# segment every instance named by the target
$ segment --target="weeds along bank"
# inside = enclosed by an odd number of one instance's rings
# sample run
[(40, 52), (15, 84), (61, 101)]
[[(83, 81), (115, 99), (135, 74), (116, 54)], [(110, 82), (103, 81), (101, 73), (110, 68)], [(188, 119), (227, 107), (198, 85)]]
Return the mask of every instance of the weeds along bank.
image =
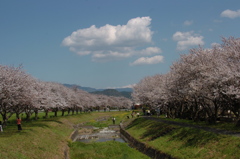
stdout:
[[(91, 159), (89, 158), (96, 159), (149, 159), (149, 157), (133, 148), (129, 147), (128, 143), (116, 142), (118, 141), (110, 140), (112, 141), (100, 142), (92, 142), (88, 143), (78, 142), (69, 142), (70, 151), (69, 155), (71, 159)], [(102, 128), (109, 126), (111, 126), (113, 123), (112, 119), (113, 115), (111, 116), (108, 115), (103, 117), (98, 117), (98, 119), (94, 121), (95, 120), (90, 120), (84, 125), (90, 125), (95, 127)], [(126, 112), (119, 113), (115, 113), (114, 116), (116, 118), (116, 122), (115, 125), (120, 125), (120, 122), (131, 121), (131, 119), (127, 119), (127, 116), (129, 116), (130, 112), (126, 111)], [(82, 132), (87, 131), (85, 130), (80, 128), (75, 131), (76, 132), (80, 132), (77, 130), (81, 129)]]
[(129, 147), (127, 143), (125, 143), (114, 141), (109, 141), (105, 142), (97, 142), (89, 143), (75, 142), (70, 145), (70, 158), (73, 159), (91, 159), (89, 158), (96, 159), (150, 159), (149, 157), (145, 155), (133, 148)]
[(161, 122), (153, 121), (143, 118), (138, 118), (128, 125), (125, 129), (129, 134), (139, 141), (146, 144), (148, 148), (151, 147), (162, 152), (170, 155), (174, 158), (185, 159), (216, 159), (223, 158), (234, 159), (239, 158), (240, 154), (240, 137), (234, 137), (225, 135), (221, 135), (213, 133), (198, 129), (183, 127), (172, 125), (166, 124)]
[[(79, 147), (83, 149), (80, 151), (90, 154), (94, 152), (98, 152), (99, 158), (104, 155), (104, 158), (110, 158), (113, 154), (117, 155), (117, 152), (124, 152), (121, 157), (124, 157), (134, 159), (126, 154), (131, 153), (133, 152), (126, 150), (124, 145), (110, 142), (103, 143), (90, 145), (80, 144), (75, 145), (70, 139), (70, 135), (74, 130), (74, 126), (81, 123), (89, 124), (95, 124), (98, 126), (103, 126), (112, 124), (111, 116), (116, 117), (116, 124), (119, 124), (122, 119), (129, 120), (125, 117), (131, 112), (94, 112), (96, 113), (74, 115), (44, 119), (40, 119), (36, 121), (27, 122), (23, 121), (22, 125), (23, 129), (20, 133), (17, 130), (17, 125), (13, 122), (8, 124), (3, 133), (0, 133), (0, 158), (3, 159), (7, 158), (10, 159), (44, 159), (48, 158), (51, 159), (61, 159), (66, 157), (65, 152), (70, 152), (68, 156), (72, 159), (71, 154), (78, 156)], [(138, 118), (126, 127), (126, 131), (138, 140), (150, 146), (174, 157), (181, 158), (202, 158), (238, 158), (240, 155), (240, 139), (238, 138), (224, 135), (219, 135), (201, 130), (176, 126), (165, 124), (160, 122), (152, 121), (142, 118)], [(111, 119), (99, 122), (101, 121), (99, 120), (106, 117)], [(105, 156), (109, 154), (107, 150), (111, 150), (111, 156)], [(105, 150), (100, 150), (99, 147), (105, 146)], [(117, 145), (116, 149), (111, 145)]]
[[(56, 117), (52, 118), (35, 120), (26, 122), (23, 120), (22, 125), (23, 130), (20, 132), (18, 132), (16, 123), (14, 118), (10, 119), (10, 122), (7, 127), (4, 128), (4, 132), (0, 134), (0, 158), (3, 159), (57, 159), (63, 159), (67, 155), (63, 153), (70, 148), (68, 148), (68, 144), (71, 142), (69, 137), (74, 130), (74, 125), (81, 123), (85, 123), (97, 121), (95, 119), (101, 118), (107, 116), (109, 117), (114, 116), (116, 117), (116, 124), (119, 124), (120, 120), (129, 112), (96, 112), (92, 113), (87, 113), (83, 114), (66, 116), (62, 117)], [(111, 120), (105, 122), (111, 123)]]

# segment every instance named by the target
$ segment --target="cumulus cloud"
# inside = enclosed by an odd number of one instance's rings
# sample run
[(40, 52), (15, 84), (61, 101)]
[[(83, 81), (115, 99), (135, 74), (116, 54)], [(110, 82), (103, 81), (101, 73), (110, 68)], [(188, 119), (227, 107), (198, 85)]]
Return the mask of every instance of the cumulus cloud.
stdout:
[(140, 65), (151, 64), (155, 64), (163, 62), (163, 58), (164, 60), (163, 56), (159, 55), (155, 55), (157, 56), (149, 57), (142, 57), (138, 59), (132, 63), (130, 63), (131, 66), (136, 65)]
[(156, 47), (148, 47), (145, 49), (139, 50), (135, 50), (131, 48), (122, 48), (122, 50), (117, 51), (113, 51), (109, 50), (108, 53), (104, 53), (101, 51), (97, 51), (92, 55), (92, 59), (93, 61), (97, 61), (104, 62), (114, 60), (118, 60), (134, 56), (148, 56), (156, 54), (162, 53), (162, 50), (160, 48)]
[(138, 51), (134, 54), (143, 55), (147, 55), (145, 56), (156, 54), (162, 53), (162, 50), (160, 48), (156, 47), (149, 47), (140, 51)]
[(221, 17), (225, 17), (233, 19), (239, 17), (240, 17), (240, 9), (236, 11), (233, 11), (228, 9), (226, 10), (221, 13)]
[(117, 60), (126, 58), (138, 55), (150, 55), (154, 54), (161, 53), (161, 49), (156, 47), (150, 47), (140, 50), (136, 49), (138, 48), (152, 43), (152, 37), (153, 33), (150, 28), (151, 21), (151, 17), (138, 17), (129, 20), (126, 25), (119, 25), (115, 26), (107, 24), (99, 28), (94, 25), (88, 28), (82, 29), (75, 31), (69, 36), (65, 38), (62, 42), (63, 46), (69, 47), (70, 51), (77, 53), (79, 55), (91, 55), (93, 61), (102, 61), (102, 62), (106, 61)]
[(183, 24), (185, 26), (189, 26), (193, 24), (193, 21), (186, 20)]
[(221, 47), (221, 44), (217, 43), (212, 43), (211, 45), (212, 49), (214, 47)]
[(180, 31), (176, 32), (173, 36), (173, 40), (176, 41), (177, 41), (177, 50), (182, 51), (194, 46), (200, 45), (204, 45), (203, 37), (204, 39), (204, 37), (194, 33), (193, 31), (187, 32), (178, 32)]

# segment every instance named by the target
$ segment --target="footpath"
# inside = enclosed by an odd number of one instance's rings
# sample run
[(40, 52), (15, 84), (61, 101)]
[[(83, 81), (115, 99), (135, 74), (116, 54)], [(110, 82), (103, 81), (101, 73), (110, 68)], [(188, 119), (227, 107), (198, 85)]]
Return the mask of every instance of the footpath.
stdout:
[(213, 128), (208, 127), (204, 126), (195, 125), (179, 122), (166, 120), (159, 118), (154, 117), (142, 116), (144, 118), (148, 118), (146, 119), (151, 120), (161, 122), (168, 124), (180, 126), (184, 127), (188, 127), (193, 128), (200, 129), (211, 132), (219, 134), (229, 135), (237, 137), (240, 137), (240, 132), (236, 132), (225, 130), (224, 130)]

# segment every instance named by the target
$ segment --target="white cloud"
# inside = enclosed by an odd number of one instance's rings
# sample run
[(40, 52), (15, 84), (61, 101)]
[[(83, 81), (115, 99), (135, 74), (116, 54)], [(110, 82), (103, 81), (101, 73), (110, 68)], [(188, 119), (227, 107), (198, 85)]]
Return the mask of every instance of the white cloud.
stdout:
[(74, 52), (80, 55), (91, 55), (93, 61), (104, 61), (117, 60), (133, 56), (140, 55), (151, 55), (161, 53), (161, 49), (156, 47), (150, 47), (140, 50), (136, 48), (152, 43), (152, 37), (153, 33), (150, 28), (151, 21), (151, 17), (137, 17), (128, 21), (126, 25), (119, 25), (115, 26), (107, 24), (104, 26), (98, 28), (94, 25), (88, 28), (82, 29), (75, 31), (69, 36), (65, 38), (62, 42), (63, 45), (69, 47), (70, 51)]
[(162, 60), (164, 59), (163, 56), (157, 55), (158, 56), (148, 57), (142, 57), (138, 59), (132, 63), (130, 63), (131, 66), (135, 65), (139, 65), (152, 64), (156, 64), (164, 61)]
[(194, 46), (200, 45), (204, 45), (203, 37), (204, 39), (204, 37), (194, 33), (193, 31), (187, 32), (178, 32), (180, 31), (176, 32), (173, 36), (173, 40), (176, 41), (177, 41), (177, 50), (182, 51)]
[(131, 48), (122, 48), (122, 50), (120, 51), (113, 51), (109, 50), (109, 51), (104, 53), (101, 51), (95, 52), (92, 56), (92, 60), (95, 61), (103, 62), (115, 60), (118, 60), (131, 57), (134, 56), (149, 56), (157, 54), (162, 53), (162, 50), (160, 48), (156, 47), (148, 47), (148, 48), (140, 50), (135, 50)]
[(112, 89), (125, 88), (132, 88), (137, 84), (131, 84), (129, 85), (128, 85), (120, 87), (107, 87), (108, 89)]
[(140, 51), (137, 51), (136, 54), (140, 55), (144, 55), (149, 56), (150, 55), (162, 53), (162, 50), (160, 48), (156, 47), (149, 47)]
[(189, 26), (193, 24), (193, 21), (186, 20), (183, 24), (185, 26)]
[(233, 19), (239, 17), (240, 17), (240, 9), (236, 11), (233, 11), (228, 9), (226, 10), (221, 13), (221, 17), (225, 17)]
[(218, 43), (212, 43), (211, 45), (212, 49), (214, 47), (220, 47), (222, 45)]

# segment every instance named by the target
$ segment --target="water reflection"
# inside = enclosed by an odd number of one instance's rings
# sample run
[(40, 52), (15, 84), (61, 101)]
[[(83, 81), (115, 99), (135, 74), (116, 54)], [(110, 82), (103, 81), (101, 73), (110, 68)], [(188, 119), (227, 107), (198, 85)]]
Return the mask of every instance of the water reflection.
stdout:
[[(79, 135), (77, 136), (76, 141), (85, 142), (83, 143), (96, 142), (103, 142), (110, 141), (125, 142), (120, 136), (119, 127), (111, 127), (111, 129), (107, 127), (102, 129), (97, 128), (91, 129), (94, 131), (79, 131)], [(89, 133), (84, 133), (84, 132), (88, 132)]]

